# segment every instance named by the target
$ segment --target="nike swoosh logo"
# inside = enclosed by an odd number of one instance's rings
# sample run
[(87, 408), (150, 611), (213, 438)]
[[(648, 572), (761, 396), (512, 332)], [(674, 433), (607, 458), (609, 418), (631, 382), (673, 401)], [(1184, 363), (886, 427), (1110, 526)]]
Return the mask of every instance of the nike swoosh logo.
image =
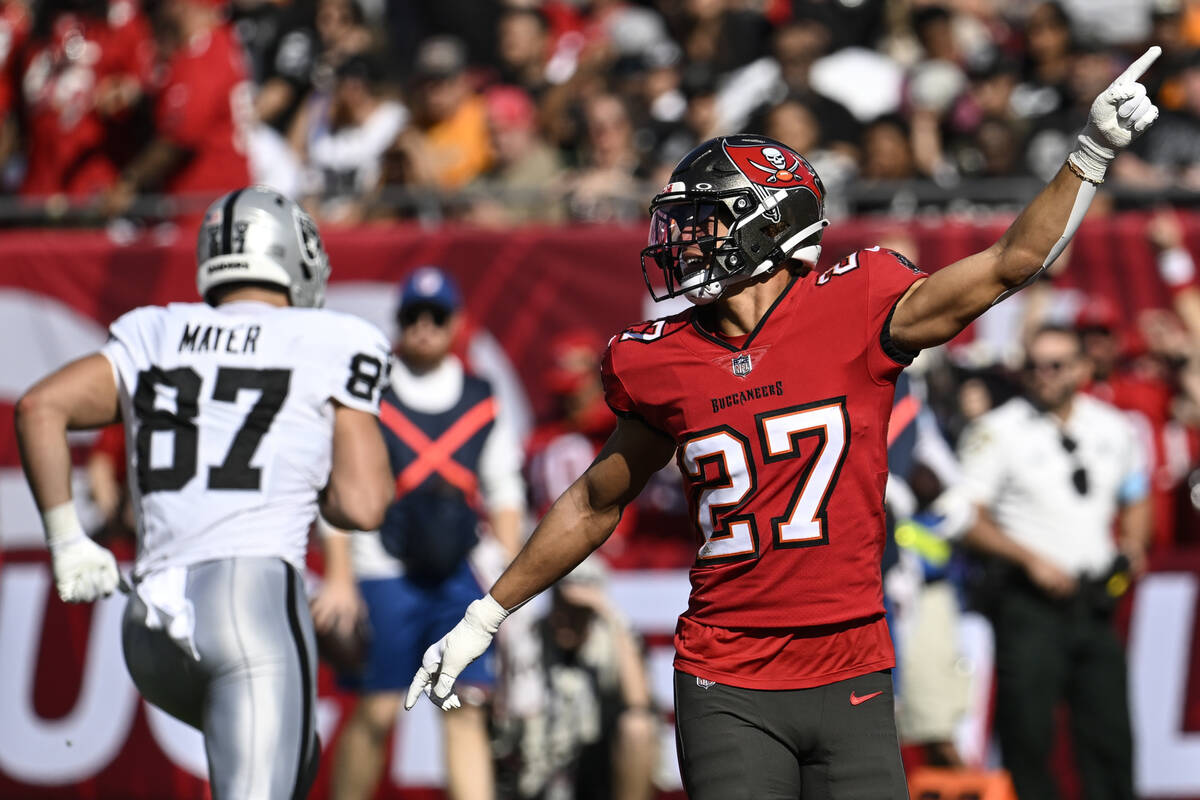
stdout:
[(861, 704), (873, 698), (882, 694), (881, 690), (859, 697), (852, 690), (850, 697), (850, 701), (851, 705), (856, 706)]

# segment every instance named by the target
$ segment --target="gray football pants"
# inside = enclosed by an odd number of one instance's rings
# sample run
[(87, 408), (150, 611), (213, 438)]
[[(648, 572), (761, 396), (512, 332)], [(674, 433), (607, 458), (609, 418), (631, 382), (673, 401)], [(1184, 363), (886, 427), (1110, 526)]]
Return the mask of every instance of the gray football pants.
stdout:
[(126, 663), (135, 685), (147, 700), (203, 733), (213, 800), (281, 800), (306, 797), (316, 774), (320, 750), (315, 728), (316, 645), (300, 574), (283, 560), (272, 558), (236, 558), (201, 563), (188, 568), (186, 594), (195, 611), (194, 643), (201, 660), (197, 661), (162, 630), (145, 627), (146, 606), (134, 594), (127, 605), (123, 626), (123, 647)]

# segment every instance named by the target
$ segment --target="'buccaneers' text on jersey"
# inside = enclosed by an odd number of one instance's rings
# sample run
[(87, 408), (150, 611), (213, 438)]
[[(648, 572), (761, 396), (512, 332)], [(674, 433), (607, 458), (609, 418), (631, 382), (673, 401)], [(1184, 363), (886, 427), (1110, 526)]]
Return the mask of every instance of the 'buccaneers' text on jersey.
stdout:
[(910, 358), (893, 346), (885, 334), (895, 303), (923, 274), (901, 255), (875, 248), (857, 252), (825, 272), (794, 279), (752, 333), (727, 339), (702, 323), (707, 306), (628, 329), (612, 341), (603, 364), (606, 399), (617, 414), (636, 417), (674, 439), (700, 546), (691, 574), (692, 596), (676, 630), (676, 668), (698, 677), (745, 688), (794, 689), (811, 687), (893, 666), (893, 656), (883, 613), (880, 561), (884, 537), (883, 493), (887, 474), (886, 432), (896, 377)]

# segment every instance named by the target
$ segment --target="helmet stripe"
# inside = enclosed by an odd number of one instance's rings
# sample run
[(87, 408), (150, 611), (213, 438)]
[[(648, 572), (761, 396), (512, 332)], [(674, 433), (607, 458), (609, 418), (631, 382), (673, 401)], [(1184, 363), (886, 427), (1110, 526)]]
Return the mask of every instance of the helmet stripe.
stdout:
[(238, 189), (228, 195), (222, 207), (221, 250), (222, 255), (232, 254), (232, 236), (234, 216), (234, 208), (237, 200), (245, 189)]

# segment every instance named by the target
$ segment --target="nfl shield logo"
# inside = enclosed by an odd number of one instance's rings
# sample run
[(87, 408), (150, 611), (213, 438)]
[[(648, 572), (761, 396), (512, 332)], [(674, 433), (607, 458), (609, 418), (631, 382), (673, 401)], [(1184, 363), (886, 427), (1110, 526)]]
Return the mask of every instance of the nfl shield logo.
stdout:
[(735, 376), (739, 377), (743, 377), (749, 374), (752, 369), (752, 362), (750, 354), (746, 353), (740, 353), (732, 358), (732, 371)]

